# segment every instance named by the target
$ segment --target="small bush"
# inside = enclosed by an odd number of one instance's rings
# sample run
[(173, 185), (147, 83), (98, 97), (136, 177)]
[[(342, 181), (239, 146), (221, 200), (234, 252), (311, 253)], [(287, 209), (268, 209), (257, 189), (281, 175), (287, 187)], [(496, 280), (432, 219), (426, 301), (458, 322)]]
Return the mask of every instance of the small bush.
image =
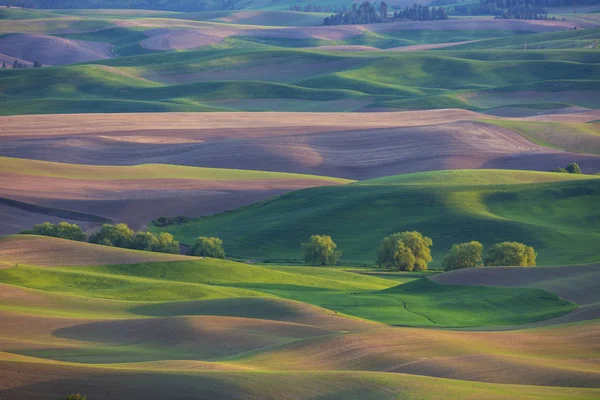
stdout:
[(190, 221), (192, 218), (184, 216), (168, 217), (161, 216), (156, 219), (152, 221), (152, 224), (158, 227), (163, 227), (173, 225), (179, 225)]
[(220, 238), (214, 237), (198, 237), (192, 247), (188, 250), (187, 254), (191, 256), (198, 256), (225, 259), (225, 252), (222, 246), (223, 242)]
[(479, 266), (482, 261), (483, 246), (480, 242), (472, 241), (468, 243), (454, 244), (444, 259), (442, 265), (445, 270), (448, 271), (456, 269), (469, 268), (473, 268)]
[(535, 252), (534, 248), (518, 242), (504, 242), (493, 245), (484, 261), (486, 266), (535, 266), (536, 264), (537, 253)]
[(59, 399), (62, 400), (87, 400), (87, 397), (80, 394), (73, 394), (69, 395), (63, 399)]

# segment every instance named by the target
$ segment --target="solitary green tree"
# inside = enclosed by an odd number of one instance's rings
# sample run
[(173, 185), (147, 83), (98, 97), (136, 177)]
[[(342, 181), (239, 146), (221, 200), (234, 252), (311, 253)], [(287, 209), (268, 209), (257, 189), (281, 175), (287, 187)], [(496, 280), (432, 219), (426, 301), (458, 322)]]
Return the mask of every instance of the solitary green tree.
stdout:
[(482, 261), (483, 246), (480, 242), (472, 241), (471, 242), (458, 244), (454, 244), (444, 259), (442, 265), (446, 271), (457, 269), (477, 267)]
[(428, 264), (432, 259), (430, 249), (433, 243), (431, 239), (415, 231), (406, 231), (408, 232), (396, 233), (388, 236), (383, 239), (378, 250), (377, 264), (383, 267), (409, 271), (418, 270), (427, 270)]
[(341, 255), (341, 251), (336, 250), (337, 246), (330, 236), (322, 235), (312, 235), (306, 243), (302, 243), (302, 247), (304, 254), (304, 258), (305, 262), (315, 265), (336, 265)]
[(486, 266), (535, 266), (537, 255), (533, 247), (517, 242), (504, 242), (493, 245), (484, 261)]
[(576, 174), (580, 174), (582, 173), (580, 168), (578, 164), (576, 163), (571, 163), (565, 168), (568, 173)]
[(223, 242), (220, 238), (214, 237), (198, 237), (192, 247), (188, 250), (187, 254), (193, 256), (199, 256), (216, 258), (225, 259), (225, 252), (222, 246)]

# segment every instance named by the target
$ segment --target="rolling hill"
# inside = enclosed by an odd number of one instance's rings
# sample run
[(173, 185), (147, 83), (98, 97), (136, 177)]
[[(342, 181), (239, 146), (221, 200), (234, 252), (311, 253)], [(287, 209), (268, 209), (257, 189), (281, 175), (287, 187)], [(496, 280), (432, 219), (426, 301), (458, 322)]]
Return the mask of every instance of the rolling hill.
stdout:
[(186, 244), (201, 233), (221, 237), (230, 254), (241, 258), (297, 260), (301, 257), (300, 244), (313, 234), (326, 234), (331, 236), (344, 253), (342, 262), (373, 263), (380, 239), (398, 231), (417, 230), (433, 239), (434, 266), (439, 266), (444, 255), (453, 244), (477, 239), (487, 247), (500, 241), (519, 241), (534, 246), (539, 254), (538, 262), (543, 265), (577, 264), (597, 261), (597, 216), (593, 205), (600, 189), (598, 177), (592, 176), (520, 171), (480, 170), (462, 171), (458, 170), (401, 175), (370, 180), (339, 187), (327, 187), (298, 191), (225, 214), (205, 218), (167, 229)]
[[(165, 215), (199, 214), (220, 212), (288, 191), (315, 185), (343, 184), (350, 182), (344, 179), (259, 171), (191, 167), (156, 164), (149, 164), (126, 167), (120, 166), (95, 166), (58, 163), (12, 158), (1, 158), (2, 170), (0, 177), (2, 184), (0, 196), (9, 200), (1, 204), (7, 214), (28, 212), (27, 217), (15, 222), (13, 217), (0, 225), (3, 233), (15, 233), (30, 228), (33, 221), (40, 223), (48, 220), (48, 215), (89, 222), (85, 227), (96, 226), (108, 220), (128, 223), (136, 230), (158, 216)], [(85, 215), (96, 218), (81, 218)], [(23, 204), (30, 206), (24, 209)]]

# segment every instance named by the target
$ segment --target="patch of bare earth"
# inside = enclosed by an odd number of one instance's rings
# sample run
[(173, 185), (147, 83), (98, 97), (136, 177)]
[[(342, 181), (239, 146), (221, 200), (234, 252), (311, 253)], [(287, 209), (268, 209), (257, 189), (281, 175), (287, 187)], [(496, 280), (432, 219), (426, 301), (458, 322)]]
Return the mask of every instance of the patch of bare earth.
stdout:
[(223, 37), (212, 35), (203, 31), (183, 29), (184, 30), (170, 29), (157, 29), (144, 32), (150, 37), (140, 42), (141, 47), (151, 50), (188, 50), (204, 46), (217, 44), (223, 42)]
[[(221, 181), (181, 179), (109, 180), (91, 180), (42, 177), (4, 173), (0, 173), (0, 196), (42, 206), (62, 209), (103, 216), (118, 222), (127, 222), (133, 229), (138, 229), (157, 217), (181, 215), (196, 217), (230, 210), (286, 192), (305, 188), (333, 184), (328, 181), (311, 179), (225, 180)], [(0, 229), (6, 233), (16, 233), (33, 225), (50, 219), (45, 215), (32, 213), (28, 219), (17, 221), (13, 220), (11, 224), (0, 223)]]
[(185, 256), (120, 249), (81, 242), (72, 241), (55, 238), (23, 235), (0, 238), (0, 261), (6, 265), (23, 264), (47, 267), (122, 264), (130, 264), (157, 261), (190, 260)]
[(94, 61), (114, 57), (113, 46), (106, 43), (93, 42), (77, 40), (73, 40), (38, 34), (15, 34), (0, 39), (0, 53), (17, 58), (30, 61), (30, 62), (37, 61), (45, 65), (60, 65)]

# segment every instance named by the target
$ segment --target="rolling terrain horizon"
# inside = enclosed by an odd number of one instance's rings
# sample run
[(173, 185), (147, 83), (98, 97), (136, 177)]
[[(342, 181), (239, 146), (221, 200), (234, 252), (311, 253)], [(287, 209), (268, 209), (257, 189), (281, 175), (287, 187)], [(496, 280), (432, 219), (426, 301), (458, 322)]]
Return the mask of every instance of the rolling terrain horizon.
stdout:
[(496, 0), (367, 2), (326, 1), (116, 0), (7, 0), (0, 13), (0, 398), (44, 400), (163, 399), (474, 399), (595, 399), (600, 397), (600, 210), (600, 2), (532, 1), (517, 3)]

